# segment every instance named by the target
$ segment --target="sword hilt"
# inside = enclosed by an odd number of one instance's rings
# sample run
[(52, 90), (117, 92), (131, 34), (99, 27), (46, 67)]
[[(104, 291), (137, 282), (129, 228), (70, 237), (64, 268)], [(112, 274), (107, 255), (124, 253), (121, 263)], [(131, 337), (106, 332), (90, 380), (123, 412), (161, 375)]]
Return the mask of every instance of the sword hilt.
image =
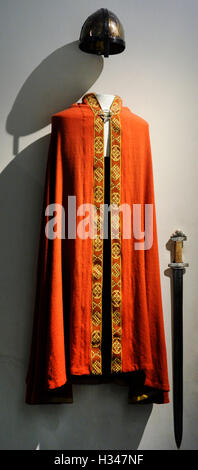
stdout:
[(173, 262), (168, 264), (169, 267), (176, 269), (182, 269), (185, 267), (189, 266), (189, 264), (183, 262), (182, 255), (183, 241), (186, 240), (187, 240), (187, 236), (180, 230), (176, 230), (171, 236), (170, 238), (174, 245), (173, 258)]

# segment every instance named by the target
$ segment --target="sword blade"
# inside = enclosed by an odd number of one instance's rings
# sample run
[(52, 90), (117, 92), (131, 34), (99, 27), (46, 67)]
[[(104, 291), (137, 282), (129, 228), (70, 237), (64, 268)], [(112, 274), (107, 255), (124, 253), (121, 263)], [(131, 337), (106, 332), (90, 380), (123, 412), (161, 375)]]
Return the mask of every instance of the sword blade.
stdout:
[(182, 440), (183, 428), (183, 279), (184, 269), (173, 269), (173, 402), (174, 424), (174, 431), (176, 444), (179, 449)]

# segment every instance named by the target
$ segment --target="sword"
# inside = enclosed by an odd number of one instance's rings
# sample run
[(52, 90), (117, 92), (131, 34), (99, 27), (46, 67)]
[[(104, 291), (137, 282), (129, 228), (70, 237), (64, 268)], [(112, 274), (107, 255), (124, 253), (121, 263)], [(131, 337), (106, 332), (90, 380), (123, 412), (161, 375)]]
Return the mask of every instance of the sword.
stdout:
[(172, 242), (173, 252), (173, 262), (167, 265), (172, 268), (173, 298), (173, 404), (174, 426), (174, 432), (177, 448), (179, 448), (181, 444), (183, 431), (183, 275), (185, 271), (185, 267), (189, 266), (189, 264), (183, 262), (182, 255), (183, 241), (188, 239), (181, 230), (176, 230), (171, 236), (170, 238)]

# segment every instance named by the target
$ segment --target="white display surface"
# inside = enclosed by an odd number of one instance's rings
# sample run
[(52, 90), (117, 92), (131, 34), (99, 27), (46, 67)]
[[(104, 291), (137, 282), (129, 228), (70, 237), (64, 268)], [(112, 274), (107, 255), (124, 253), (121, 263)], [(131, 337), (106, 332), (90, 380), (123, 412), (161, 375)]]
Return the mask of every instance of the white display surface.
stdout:
[[(104, 94), (100, 94), (96, 93), (97, 98), (103, 111), (108, 114), (110, 110), (111, 105), (115, 96), (116, 95)], [(105, 157), (109, 157), (110, 155), (110, 123), (109, 119), (105, 120), (104, 121), (104, 155)]]
[[(126, 1), (108, 0), (107, 5), (120, 19), (124, 27), (126, 38), (126, 49), (123, 53), (105, 58), (81, 52), (77, 46), (81, 27), (86, 18), (102, 5), (96, 1), (42, 0), (9, 0), (0, 4), (1, 32), (0, 81), (1, 113), (0, 127), (1, 159), (0, 195), (1, 203), (1, 241), (0, 368), (0, 417), (1, 421), (0, 448), (11, 449), (82, 449), (176, 449), (173, 429), (171, 315), (170, 280), (167, 270), (171, 255), (167, 243), (172, 232), (179, 228), (189, 237), (184, 245), (183, 258), (189, 265), (184, 276), (184, 430), (181, 449), (196, 449), (198, 440), (198, 409), (197, 402), (198, 380), (197, 370), (198, 348), (197, 334), (198, 330), (198, 251), (197, 186), (198, 164), (198, 140), (197, 133), (198, 111), (197, 88), (198, 66), (197, 54), (198, 34), (197, 22), (198, 2), (194, 0), (159, 2), (155, 0)], [(31, 339), (36, 280), (36, 264), (40, 231), (40, 222), (47, 156), (51, 128), (50, 123), (51, 115), (70, 106), (89, 91), (103, 95), (119, 95), (126, 106), (149, 122), (153, 163), (163, 307), (170, 385), (170, 403), (165, 405), (128, 405), (127, 400), (128, 389), (115, 384), (85, 385), (73, 385), (74, 403), (65, 405), (25, 405), (25, 383)]]

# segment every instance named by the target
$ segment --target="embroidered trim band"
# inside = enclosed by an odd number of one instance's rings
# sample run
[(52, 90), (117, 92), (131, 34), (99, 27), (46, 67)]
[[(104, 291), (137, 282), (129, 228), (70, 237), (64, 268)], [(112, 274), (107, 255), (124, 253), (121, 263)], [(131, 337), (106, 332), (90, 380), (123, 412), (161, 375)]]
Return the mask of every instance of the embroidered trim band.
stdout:
[[(88, 93), (83, 98), (83, 102), (88, 103), (94, 114), (94, 151), (93, 174), (93, 184), (94, 204), (96, 208), (96, 228), (97, 236), (93, 240), (92, 273), (92, 301), (91, 324), (91, 372), (94, 374), (102, 374), (102, 357), (101, 353), (102, 337), (102, 298), (103, 276), (103, 234), (104, 212), (104, 183), (105, 179), (104, 170), (104, 122), (102, 117), (103, 111), (94, 93)], [(122, 340), (121, 309), (121, 214), (119, 210), (121, 190), (121, 125), (119, 112), (121, 107), (121, 98), (116, 95), (110, 108), (110, 133), (111, 137), (110, 158), (110, 193), (111, 215), (111, 311), (112, 333), (112, 341), (111, 372), (122, 372)]]
[(111, 118), (111, 140), (110, 163), (110, 193), (111, 215), (111, 307), (112, 329), (112, 347), (111, 372), (122, 372), (122, 335), (121, 312), (121, 213), (119, 209), (121, 198), (121, 125), (119, 112), (120, 108), (120, 99), (116, 96), (112, 105), (111, 110), (113, 114)]

